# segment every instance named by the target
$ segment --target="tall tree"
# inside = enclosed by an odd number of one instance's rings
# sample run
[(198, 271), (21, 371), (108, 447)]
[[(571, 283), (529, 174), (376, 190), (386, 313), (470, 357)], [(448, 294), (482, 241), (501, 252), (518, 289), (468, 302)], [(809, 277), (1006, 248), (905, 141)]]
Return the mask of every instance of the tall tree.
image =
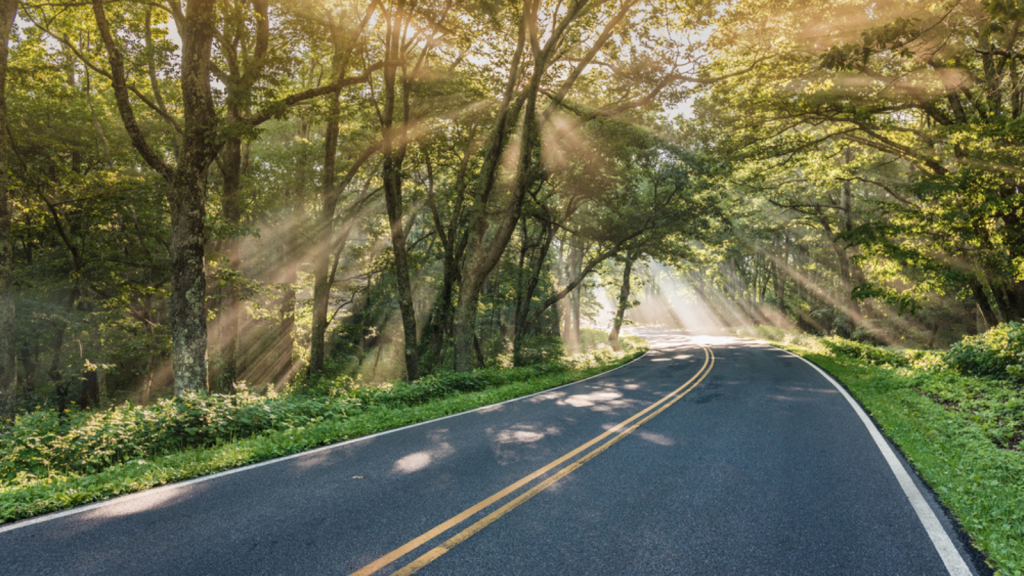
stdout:
[[(406, 376), (410, 381), (419, 377), (418, 342), (412, 283), (410, 275), (406, 239), (407, 226), (402, 192), (403, 180), (402, 169), (409, 144), (408, 137), (410, 114), (409, 82), (406, 73), (408, 65), (402, 62), (405, 56), (403, 48), (410, 41), (405, 37), (411, 28), (408, 18), (409, 12), (404, 1), (399, 0), (386, 18), (384, 47), (386, 64), (383, 70), (383, 107), (380, 118), (383, 132), (383, 148), (382, 177), (398, 291), (398, 298), (403, 328), (403, 341)], [(401, 68), (404, 77), (400, 80), (398, 72)]]
[(216, 22), (216, 3), (212, 0), (194, 0), (187, 5), (187, 11), (175, 2), (171, 5), (181, 41), (181, 72), (180, 83), (184, 120), (180, 149), (176, 164), (170, 164), (150, 145), (137, 120), (131, 100), (122, 52), (113, 34), (102, 0), (93, 0), (93, 9), (100, 35), (107, 52), (112, 83), (121, 117), (133, 145), (147, 165), (163, 177), (166, 183), (171, 219), (172, 292), (170, 308), (175, 394), (208, 389), (207, 374), (207, 355), (205, 249), (204, 219), (206, 212), (206, 192), (202, 176), (221, 149), (211, 82), (210, 61)]
[[(487, 277), (498, 263), (516, 228), (527, 192), (544, 174), (536, 159), (542, 124), (569, 93), (581, 75), (610, 40), (618, 27), (639, 2), (634, 0), (611, 4), (578, 0), (566, 4), (564, 13), (560, 2), (552, 11), (539, 0), (524, 3), (521, 10), (513, 14), (517, 34), (499, 105), (482, 154), (483, 163), (473, 190), (468, 238), (454, 319), (454, 349), (456, 370), (471, 370), (475, 364), (474, 345), (478, 299)], [(566, 74), (551, 77), (552, 68), (563, 59), (571, 63)], [(603, 21), (596, 36), (580, 35), (584, 27)], [(540, 99), (545, 96), (543, 88), (549, 88), (550, 104), (546, 107)]]
[[(240, 118), (228, 116), (218, 109), (212, 84), (214, 39), (223, 35), (219, 27), (218, 4), (212, 0), (195, 0), (184, 7), (174, 0), (167, 7), (181, 39), (179, 88), (183, 115), (178, 143), (174, 147), (176, 162), (172, 164), (149, 142), (136, 117), (131, 95), (141, 96), (129, 83), (122, 50), (113, 34), (102, 0), (93, 0), (92, 7), (109, 62), (108, 75), (112, 84), (119, 112), (132, 144), (147, 165), (166, 181), (171, 220), (172, 294), (170, 307), (175, 389), (176, 394), (208, 388), (207, 352), (205, 253), (206, 171), (223, 147), (225, 140), (283, 114), (290, 107), (314, 98), (335, 92), (341, 87), (365, 81), (366, 77), (334, 78), (331, 83), (295, 92), (282, 97), (268, 97), (257, 110)], [(262, 15), (242, 11), (237, 17), (255, 17), (257, 30), (262, 30)], [(140, 98), (164, 117), (171, 116), (157, 104)], [(255, 62), (257, 68), (264, 68), (268, 61), (264, 58)], [(236, 108), (233, 115), (237, 116), (242, 112)], [(256, 38), (265, 37), (261, 31)]]
[(15, 314), (13, 286), (14, 274), (14, 249), (11, 234), (11, 211), (10, 186), (8, 174), (8, 137), (7, 102), (6, 89), (10, 35), (13, 28), (18, 6), (18, 0), (1, 0), (0, 5), (0, 422), (12, 417), (14, 413), (17, 387), (16, 344), (14, 340), (15, 328)]
[(370, 2), (362, 9), (356, 4), (344, 5), (335, 12), (330, 6), (316, 17), (326, 28), (331, 49), (330, 66), (336, 88), (329, 93), (324, 138), (324, 154), (320, 201), (315, 229), (319, 245), (313, 255), (313, 273), (314, 279), (310, 347), (309, 371), (316, 374), (323, 370), (326, 353), (326, 335), (329, 322), (328, 313), (332, 289), (340, 260), (340, 252), (353, 225), (352, 220), (368, 197), (365, 193), (351, 200), (343, 212), (345, 219), (339, 231), (335, 222), (344, 193), (366, 163), (377, 153), (379, 146), (373, 143), (366, 145), (362, 152), (350, 162), (347, 170), (339, 180), (337, 172), (338, 149), (342, 122), (341, 111), (342, 88), (368, 81), (372, 72), (382, 67), (383, 63), (364, 63), (364, 71), (358, 76), (347, 76), (348, 72), (355, 66), (361, 53), (361, 37), (379, 8), (376, 2)]

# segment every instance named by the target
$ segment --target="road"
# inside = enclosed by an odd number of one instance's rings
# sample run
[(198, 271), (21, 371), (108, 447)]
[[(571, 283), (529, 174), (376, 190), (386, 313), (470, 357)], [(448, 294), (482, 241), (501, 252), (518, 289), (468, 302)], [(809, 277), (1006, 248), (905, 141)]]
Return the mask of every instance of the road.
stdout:
[(205, 479), (157, 489), (79, 510), (0, 528), (0, 571), (4, 574), (407, 574), (644, 574), (842, 574), (929, 575), (978, 573), (944, 513), (898, 455), (885, 456), (886, 442), (873, 434), (846, 395), (804, 360), (760, 343), (725, 337), (695, 337), (679, 331), (645, 331), (655, 347), (642, 358), (604, 375), (521, 399)]

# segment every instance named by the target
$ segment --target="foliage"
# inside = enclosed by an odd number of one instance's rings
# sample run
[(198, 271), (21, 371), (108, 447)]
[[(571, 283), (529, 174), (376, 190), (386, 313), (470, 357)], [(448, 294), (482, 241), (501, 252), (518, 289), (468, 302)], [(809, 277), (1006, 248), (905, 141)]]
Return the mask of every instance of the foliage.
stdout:
[[(298, 394), (293, 398), (260, 399), (251, 405), (282, 413), (289, 405), (310, 407), (308, 414), (291, 413), (295, 427), (268, 430), (245, 438), (221, 438), (215, 443), (145, 459), (135, 458), (91, 474), (55, 473), (37, 477), (22, 472), (15, 479), (0, 482), (0, 522), (7, 522), (44, 513), (265, 460), (492, 404), (588, 377), (622, 364), (642, 354), (644, 348), (617, 355), (608, 363), (595, 363), (582, 370), (552, 365), (513, 372), (518, 378), (502, 376), (500, 371), (484, 371), (478, 378), (470, 374), (451, 375), (420, 388), (405, 398), (419, 404), (408, 404), (390, 401), (388, 390), (364, 393), (368, 401), (364, 406), (356, 396), (334, 399)], [(495, 385), (473, 392), (453, 393), (447, 387), (475, 388), (488, 383)], [(422, 393), (429, 388), (440, 396)]]
[(984, 435), (998, 447), (1024, 452), (1024, 389), (1008, 387), (1004, 383), (983, 378), (966, 377), (947, 371), (916, 371), (906, 375), (908, 385), (947, 408), (958, 413), (978, 426)]
[(468, 372), (438, 372), (412, 382), (400, 382), (387, 386), (375, 388), (361, 388), (354, 393), (354, 397), (364, 406), (378, 405), (395, 407), (415, 405), (439, 398), (458, 393), (481, 391), (493, 387), (499, 387), (518, 381), (525, 381), (565, 371), (566, 366), (555, 363), (507, 369), (484, 368)]
[(287, 430), (326, 420), (340, 421), (370, 408), (401, 409), (460, 394), (504, 387), (521, 382), (541, 381), (553, 378), (563, 380), (570, 375), (613, 364), (640, 349), (635, 343), (623, 354), (611, 352), (606, 346), (593, 354), (582, 354), (565, 361), (508, 369), (487, 368), (465, 373), (443, 372), (429, 375), (413, 382), (402, 382), (376, 387), (355, 387), (349, 377), (321, 378), (281, 396), (260, 396), (245, 392), (231, 395), (211, 394), (193, 394), (180, 398), (162, 399), (150, 406), (125, 405), (105, 411), (67, 409), (62, 415), (53, 410), (40, 409), (19, 416), (0, 435), (0, 482), (18, 484), (63, 475), (93, 474), (109, 467), (137, 459), (149, 458), (193, 448), (207, 447), (262, 433)]
[(710, 248), (702, 282), (751, 308), (754, 322), (766, 322), (757, 309), (767, 306), (781, 311), (788, 322), (820, 334), (852, 335), (855, 329), (813, 317), (816, 310), (838, 307), (862, 335), (879, 342), (933, 346), (947, 344), (983, 326), (1024, 317), (1024, 277), (1018, 273), (1024, 242), (1019, 173), (1024, 74), (1017, 58), (1022, 46), (1013, 10), (998, 2), (909, 2), (871, 3), (855, 0), (736, 2), (725, 8), (708, 43), (715, 48), (707, 73), (731, 77), (709, 85), (694, 102), (695, 118), (680, 127), (731, 161), (731, 170), (719, 183), (741, 203), (733, 213), (733, 230)]
[[(568, 298), (583, 315), (594, 305), (592, 267), (568, 266), (562, 249), (571, 246), (595, 265), (635, 249), (675, 257), (717, 217), (717, 197), (705, 183), (716, 162), (681, 141), (661, 110), (691, 93), (697, 82), (666, 82), (682, 73), (698, 77), (700, 36), (663, 34), (668, 27), (704, 27), (712, 9), (694, 3), (610, 2), (568, 12), (555, 0), (530, 4), (421, 2), (410, 12), (386, 2), (258, 3), (230, 0), (179, 11), (172, 5), (130, 0), (112, 4), (22, 4), (11, 45), (8, 97), (11, 181), (19, 400), (23, 409), (38, 405), (62, 411), (72, 399), (95, 409), (130, 400), (143, 405), (168, 394), (174, 375), (169, 356), (196, 338), (175, 337), (171, 315), (182, 313), (182, 267), (207, 284), (205, 303), (185, 297), (190, 322), (208, 332), (209, 379), (203, 351), (189, 350), (190, 388), (279, 390), (317, 358), (312, 371), (366, 376), (365, 382), (399, 378), (404, 371), (390, 358), (419, 333), (422, 373), (454, 367), (454, 311), (469, 279), (482, 284), (473, 336), (472, 365), (497, 366), (522, 347), (517, 363), (551, 362), (560, 352), (561, 320), (553, 304)], [(175, 37), (196, 17), (202, 24), (202, 78), (182, 74), (182, 43)], [(199, 231), (203, 256), (182, 258), (171, 227), (200, 213), (189, 234)], [(525, 42), (531, 9), (540, 28), (556, 31), (547, 48)], [(384, 190), (405, 220), (403, 241), (396, 242)], [(469, 274), (479, 250), (492, 252), (493, 272)], [(178, 185), (189, 181), (191, 208), (181, 213)], [(521, 199), (507, 206), (484, 206), (509, 192)], [(523, 32), (522, 62), (514, 64), (518, 30)], [(532, 133), (525, 145), (517, 143), (523, 125)], [(517, 154), (525, 172), (516, 176)]]
[(554, 358), (558, 358), (563, 354), (564, 350), (562, 339), (556, 335), (542, 335), (527, 336), (522, 338), (521, 343), (523, 350), (520, 356), (521, 363), (525, 365), (550, 362)]
[(902, 351), (880, 347), (835, 336), (821, 338), (821, 343), (834, 354), (843, 355), (850, 358), (864, 359), (875, 366), (904, 367), (909, 365), (909, 359)]
[(90, 474), (133, 459), (151, 457), (189, 448), (208, 446), (266, 431), (289, 429), (321, 418), (344, 418), (354, 403), (348, 399), (332, 399), (298, 395), (284, 398), (270, 398), (242, 393), (233, 395), (193, 394), (180, 398), (162, 399), (150, 406), (123, 405), (106, 411), (70, 410), (61, 415), (53, 410), (38, 410), (19, 416), (0, 436), (0, 478), (10, 481), (68, 474)]
[(981, 334), (967, 337), (952, 345), (945, 357), (950, 366), (965, 374), (1010, 380), (1020, 385), (1024, 384), (1024, 324), (1017, 322), (1008, 322), (999, 325)]

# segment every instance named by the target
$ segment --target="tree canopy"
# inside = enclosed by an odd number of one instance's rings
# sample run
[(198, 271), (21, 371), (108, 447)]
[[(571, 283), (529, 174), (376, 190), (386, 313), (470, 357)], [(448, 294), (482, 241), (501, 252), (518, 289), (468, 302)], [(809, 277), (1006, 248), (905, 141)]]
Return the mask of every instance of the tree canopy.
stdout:
[(888, 342), (910, 339), (939, 345), (992, 324), (1024, 317), (1024, 215), (1020, 191), (1023, 90), (1021, 10), (1006, 2), (952, 2), (613, 0), (419, 0), (4, 2), (0, 16), (0, 208), (0, 410), (9, 418), (18, 405), (147, 401), (158, 394), (271, 388), (329, 371), (375, 380), (534, 362), (579, 344), (581, 328), (604, 292), (614, 344), (640, 282), (650, 292), (656, 263), (672, 265), (723, 324), (770, 322)]

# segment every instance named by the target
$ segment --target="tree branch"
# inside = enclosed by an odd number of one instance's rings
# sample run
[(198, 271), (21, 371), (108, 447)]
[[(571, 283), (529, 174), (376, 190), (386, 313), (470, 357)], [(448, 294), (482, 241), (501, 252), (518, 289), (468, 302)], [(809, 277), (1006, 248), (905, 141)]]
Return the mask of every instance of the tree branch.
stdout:
[(108, 54), (108, 58), (111, 68), (110, 76), (114, 90), (116, 103), (123, 122), (132, 144), (149, 166), (167, 180), (173, 178), (173, 169), (150, 147), (143, 134), (136, 119), (129, 97), (129, 91), (126, 81), (124, 68), (123, 57), (117, 47), (110, 30), (110, 26), (103, 7), (103, 0), (93, 0), (92, 4), (97, 23), (103, 42)]

